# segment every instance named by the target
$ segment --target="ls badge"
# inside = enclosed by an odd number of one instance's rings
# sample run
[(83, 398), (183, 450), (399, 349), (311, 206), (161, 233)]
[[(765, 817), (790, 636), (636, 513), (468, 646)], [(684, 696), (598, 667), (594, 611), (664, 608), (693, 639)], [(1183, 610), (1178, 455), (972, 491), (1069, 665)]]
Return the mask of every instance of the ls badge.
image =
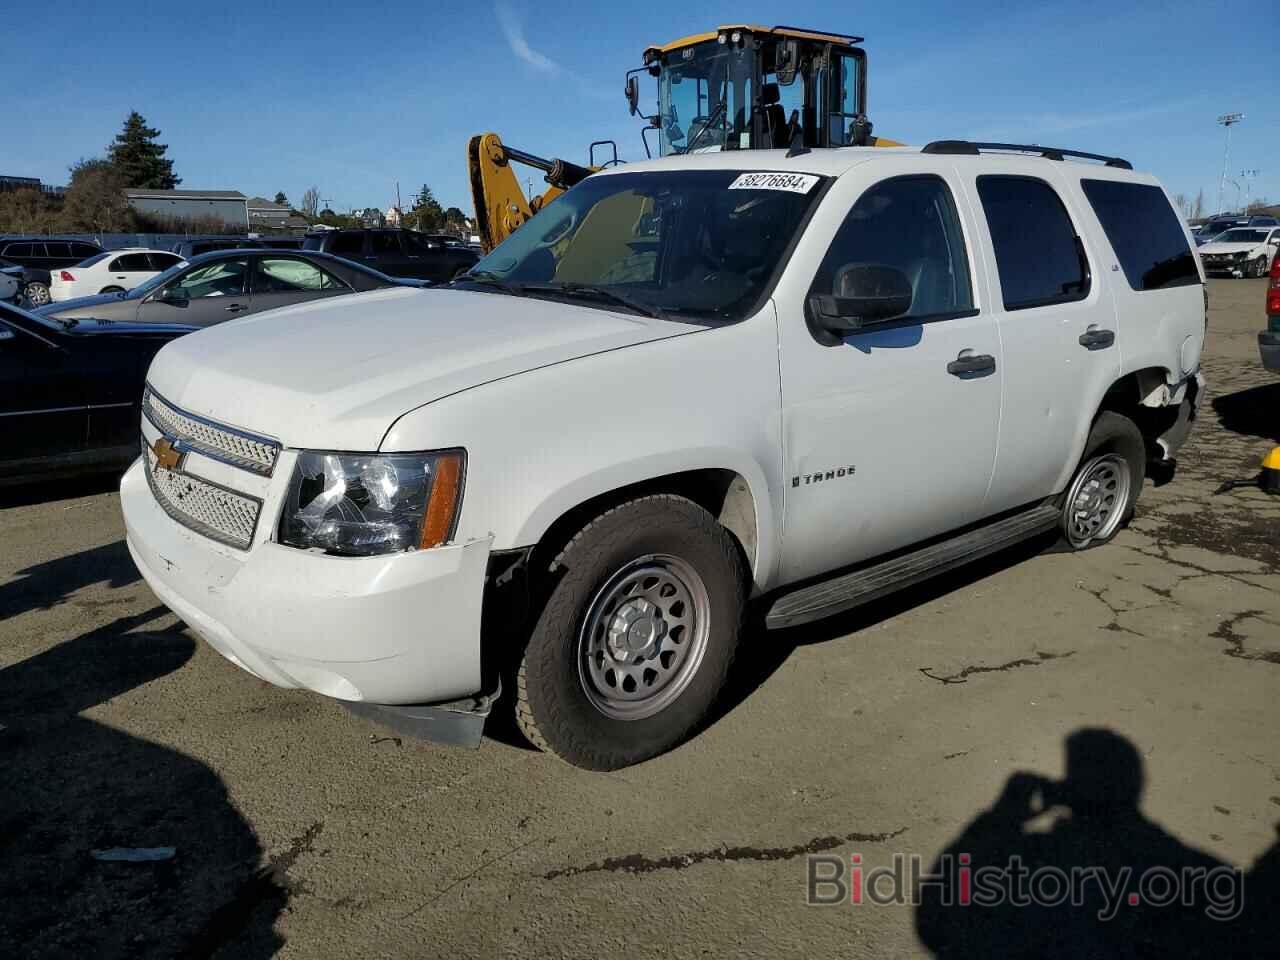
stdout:
[(167, 437), (161, 436), (152, 444), (152, 450), (157, 460), (157, 467), (175, 471), (182, 458), (182, 454)]

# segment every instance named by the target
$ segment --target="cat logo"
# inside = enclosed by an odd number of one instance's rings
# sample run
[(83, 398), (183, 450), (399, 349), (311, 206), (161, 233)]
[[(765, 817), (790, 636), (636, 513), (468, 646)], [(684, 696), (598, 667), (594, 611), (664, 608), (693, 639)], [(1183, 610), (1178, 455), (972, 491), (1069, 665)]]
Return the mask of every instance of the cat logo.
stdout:
[(157, 467), (169, 470), (176, 470), (182, 458), (182, 454), (167, 437), (162, 436), (156, 440), (152, 446), (152, 451), (157, 459)]

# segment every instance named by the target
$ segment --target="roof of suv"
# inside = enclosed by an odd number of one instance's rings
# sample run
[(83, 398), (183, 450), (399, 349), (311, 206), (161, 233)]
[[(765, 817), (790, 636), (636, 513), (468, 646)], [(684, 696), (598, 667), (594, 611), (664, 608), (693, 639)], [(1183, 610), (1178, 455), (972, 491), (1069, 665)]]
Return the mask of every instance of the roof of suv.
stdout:
[[(1029, 152), (985, 150), (973, 154), (947, 151), (929, 152), (918, 146), (896, 147), (857, 147), (815, 148), (795, 153), (784, 150), (735, 150), (675, 155), (614, 166), (593, 175), (600, 176), (663, 170), (718, 170), (791, 172), (836, 177), (863, 163), (924, 156), (942, 163), (973, 163), (1011, 167), (1025, 167), (1030, 172), (1044, 169), (1043, 164), (1072, 164), (1072, 169), (1082, 169), (1132, 179), (1136, 174), (1126, 167), (1090, 162), (1055, 159)], [(1139, 179), (1151, 179), (1137, 173)]]

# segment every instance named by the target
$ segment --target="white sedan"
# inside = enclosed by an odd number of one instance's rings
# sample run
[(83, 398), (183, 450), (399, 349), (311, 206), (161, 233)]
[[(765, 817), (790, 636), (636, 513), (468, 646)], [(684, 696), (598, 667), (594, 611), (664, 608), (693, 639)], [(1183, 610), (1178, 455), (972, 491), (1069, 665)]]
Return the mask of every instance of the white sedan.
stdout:
[(169, 268), (182, 262), (182, 258), (171, 252), (139, 248), (110, 251), (93, 256), (74, 266), (51, 271), (50, 297), (53, 301), (60, 302), (80, 297), (127, 291)]
[(1197, 249), (1207, 274), (1224, 274), (1236, 277), (1266, 277), (1272, 261), (1280, 247), (1280, 227), (1255, 226), (1251, 227), (1234, 227), (1215, 237)]

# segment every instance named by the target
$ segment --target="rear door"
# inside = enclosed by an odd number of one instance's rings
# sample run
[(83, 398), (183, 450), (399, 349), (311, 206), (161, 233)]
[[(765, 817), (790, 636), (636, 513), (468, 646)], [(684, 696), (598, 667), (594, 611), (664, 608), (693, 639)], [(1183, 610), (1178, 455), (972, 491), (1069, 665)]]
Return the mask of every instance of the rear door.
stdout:
[(1082, 211), (1073, 208), (1072, 195), (1049, 179), (1057, 174), (1048, 168), (1044, 179), (1016, 172), (973, 176), (966, 182), (981, 213), (978, 225), (995, 257), (988, 275), (1004, 353), (1004, 400), (998, 453), (986, 512), (995, 513), (1025, 505), (1062, 490), (1080, 454), (1098, 401), (1120, 373), (1114, 305), (1103, 282), (1095, 282), (1092, 265), (1104, 262), (1093, 236), (1081, 229)]
[(392, 276), (423, 276), (423, 265), (417, 260), (410, 261), (402, 246), (400, 231), (374, 230), (369, 232), (370, 247), (366, 262), (377, 270)]
[(297, 303), (339, 295), (350, 292), (350, 287), (331, 273), (306, 259), (284, 255), (265, 255), (256, 259), (253, 276), (251, 312), (255, 313)]
[[(116, 287), (126, 291), (148, 279), (154, 273), (148, 254), (140, 252), (119, 255), (110, 260), (107, 269), (107, 275), (101, 278), (100, 289)], [(99, 290), (85, 291), (90, 294), (100, 292)]]

